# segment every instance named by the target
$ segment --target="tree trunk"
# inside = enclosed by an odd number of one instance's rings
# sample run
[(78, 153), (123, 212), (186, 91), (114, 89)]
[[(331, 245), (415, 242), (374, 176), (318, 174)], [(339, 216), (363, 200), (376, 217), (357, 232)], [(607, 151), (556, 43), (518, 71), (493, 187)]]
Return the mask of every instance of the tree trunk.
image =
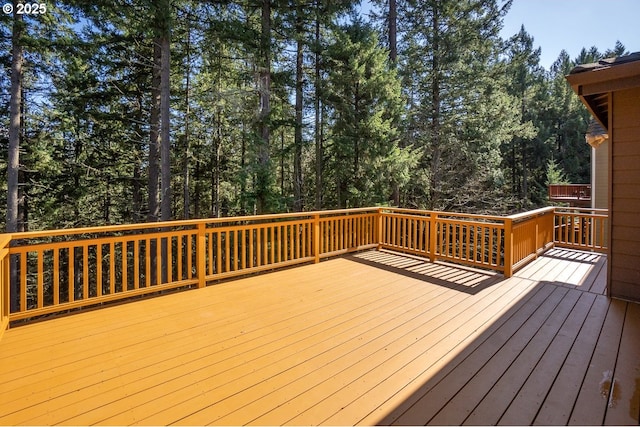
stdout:
[(261, 139), (258, 146), (258, 168), (256, 180), (256, 207), (257, 213), (265, 213), (268, 209), (267, 205), (270, 177), (269, 165), (270, 161), (269, 144), (270, 146), (270, 126), (268, 122), (271, 109), (270, 102), (271, 80), (270, 64), (271, 50), (271, 4), (270, 0), (262, 0), (261, 23), (261, 35), (259, 69), (259, 88), (260, 102), (259, 121), (260, 135)]
[(170, 43), (168, 31), (161, 40), (161, 96), (160, 100), (161, 118), (161, 186), (162, 190), (161, 211), (161, 217), (163, 221), (167, 221), (171, 219), (171, 194), (170, 141)]
[(316, 0), (315, 6), (316, 10), (315, 35), (315, 79), (314, 83), (315, 99), (315, 120), (314, 124), (315, 128), (315, 158), (316, 162), (315, 169), (315, 209), (318, 210), (322, 209), (323, 171), (323, 147), (322, 124), (321, 111), (320, 92), (321, 88), (320, 55), (320, 0)]
[(439, 202), (440, 172), (440, 161), (442, 153), (441, 141), (440, 116), (441, 100), (440, 96), (439, 45), (439, 16), (437, 3), (433, 9), (433, 36), (432, 45), (433, 57), (432, 68), (433, 72), (432, 89), (432, 119), (431, 128), (432, 150), (431, 178), (430, 183), (430, 209), (434, 209)]
[(281, 145), (280, 156), (280, 191), (281, 197), (284, 201), (285, 193), (285, 137), (284, 130), (281, 130), (280, 136), (281, 142), (280, 147)]
[(246, 200), (247, 200), (246, 193), (247, 189), (246, 176), (246, 133), (245, 124), (243, 121), (242, 127), (241, 150), (241, 188), (241, 194), (240, 198), (241, 206), (241, 214), (245, 216), (247, 211)]
[(183, 218), (188, 220), (189, 216), (190, 205), (189, 182), (190, 178), (189, 171), (190, 145), (190, 84), (191, 62), (190, 40), (191, 34), (189, 25), (187, 22), (186, 56), (185, 73), (186, 71), (185, 96), (185, 121), (184, 146), (183, 181)]
[[(10, 110), (8, 163), (7, 178), (7, 213), (6, 232), (11, 233), (18, 231), (18, 200), (19, 178), (19, 152), (22, 123), (21, 111), (23, 71), (22, 70), (23, 60), (22, 35), (24, 30), (23, 25), (22, 15), (16, 13), (13, 17), (12, 44)], [(12, 256), (10, 262), (10, 311), (17, 311), (19, 307), (19, 285), (18, 281), (19, 271), (19, 260), (18, 256)], [(14, 0), (14, 7), (18, 3)]]
[(397, 62), (397, 9), (396, 0), (389, 0), (388, 19), (389, 55), (390, 61), (394, 67)]
[[(528, 197), (528, 171), (527, 166), (526, 145), (526, 139), (522, 137), (521, 142), (522, 166), (522, 198), (526, 206)], [(524, 122), (525, 118), (525, 113), (526, 109), (525, 102), (525, 89), (523, 86), (522, 94), (521, 117), (521, 121)]]
[[(141, 167), (141, 155), (143, 151), (140, 140), (136, 137), (135, 148), (136, 154), (133, 167), (132, 198), (133, 208), (133, 221), (137, 223), (143, 221), (142, 210), (143, 201), (141, 181), (142, 177)], [(136, 127), (135, 134), (139, 136), (143, 134), (142, 124), (143, 120), (143, 100), (142, 93), (137, 93)]]
[(296, 86), (295, 117), (296, 123), (295, 127), (294, 150), (294, 210), (299, 212), (303, 211), (302, 188), (303, 183), (302, 178), (302, 155), (303, 137), (302, 133), (303, 119), (303, 85), (304, 81), (303, 68), (303, 29), (302, 16), (303, 12), (299, 3), (296, 18), (296, 32), (297, 40), (296, 63)]
[[(397, 7), (396, 0), (389, 0), (388, 17), (389, 57), (391, 66), (395, 68), (397, 63)], [(400, 191), (398, 183), (394, 180), (392, 182), (392, 198), (394, 206), (400, 206)], [(401, 145), (403, 140), (401, 139)]]
[(148, 185), (148, 222), (154, 222), (158, 221), (160, 217), (159, 200), (159, 166), (160, 144), (160, 101), (161, 95), (160, 90), (161, 53), (160, 40), (156, 38), (153, 43), (154, 52), (153, 57), (152, 83), (151, 92), (150, 127)]
[(15, 13), (13, 19), (12, 49), (10, 103), (10, 111), (8, 160), (7, 183), (7, 214), (6, 231), (10, 233), (18, 231), (18, 199), (19, 177), (19, 153), (22, 118), (21, 110), (22, 92), (22, 80), (23, 50), (21, 41), (23, 30), (23, 24), (22, 15)]
[[(213, 185), (212, 191), (214, 211), (213, 214), (214, 217), (221, 217), (220, 194), (221, 172), (221, 159), (222, 133), (221, 113), (221, 109), (218, 109), (216, 113), (217, 120), (216, 121), (216, 133), (214, 139), (214, 158)], [(242, 162), (244, 162), (244, 141), (243, 146)], [(244, 197), (244, 188), (241, 192), (241, 198)]]

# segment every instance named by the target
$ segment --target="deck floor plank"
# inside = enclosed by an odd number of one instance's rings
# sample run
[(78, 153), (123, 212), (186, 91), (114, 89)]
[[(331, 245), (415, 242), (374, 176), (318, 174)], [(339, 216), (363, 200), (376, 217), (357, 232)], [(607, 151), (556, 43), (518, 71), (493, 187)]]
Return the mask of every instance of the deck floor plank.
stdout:
[[(394, 396), (394, 400), (401, 403), (388, 402), (372, 411), (358, 421), (358, 424), (370, 425), (375, 424), (389, 425), (393, 423), (410, 408), (428, 391), (451, 372), (458, 365), (481, 346), (486, 350), (504, 341), (505, 337), (511, 336), (531, 315), (535, 309), (549, 297), (554, 288), (550, 286), (535, 287), (535, 283), (521, 279), (517, 283), (527, 285), (528, 292), (518, 303), (508, 307), (503, 315), (484, 331), (481, 338), (468, 343), (458, 351), (447, 351), (447, 345), (443, 346), (443, 353), (435, 355), (436, 361), (429, 366), (429, 352), (425, 354), (426, 359), (418, 360), (415, 369), (426, 367), (417, 377), (403, 385)], [(485, 351), (486, 361), (490, 358), (492, 351)], [(357, 403), (364, 399), (357, 399)], [(405, 375), (411, 375), (410, 371)]]
[[(379, 352), (387, 346), (389, 339), (393, 339), (421, 326), (421, 322), (425, 312), (432, 316), (440, 312), (444, 313), (459, 302), (459, 298), (452, 298), (451, 291), (447, 291), (431, 304), (427, 301), (422, 302), (416, 294), (412, 300), (418, 304), (409, 304), (399, 308), (389, 317), (380, 316), (377, 312), (374, 316), (362, 320), (362, 331), (355, 330), (348, 334), (337, 333), (327, 339), (333, 346), (330, 351), (322, 352), (314, 349), (307, 354), (309, 358), (296, 365), (290, 366), (286, 376), (274, 376), (255, 386), (244, 390), (223, 402), (184, 420), (176, 420), (177, 423), (184, 424), (216, 423), (229, 425), (244, 424), (252, 419), (247, 419), (247, 414), (259, 414), (267, 411), (279, 402), (283, 403), (311, 387), (315, 389), (330, 375), (336, 375), (346, 370), (351, 374), (352, 365), (368, 355), (382, 356)], [(221, 414), (229, 408), (234, 409), (224, 416), (214, 419), (213, 414)], [(238, 406), (237, 402), (250, 401), (246, 406)], [(321, 387), (318, 392), (324, 396), (325, 392)], [(233, 419), (238, 415), (240, 419)]]
[[(385, 373), (398, 371), (405, 365), (462, 328), (469, 335), (481, 328), (486, 319), (483, 315), (494, 304), (502, 304), (513, 299), (520, 290), (516, 287), (507, 291), (495, 288), (487, 289), (482, 298), (468, 298), (458, 305), (438, 314), (410, 333), (391, 342), (378, 352), (379, 358), (374, 359), (373, 355), (366, 355), (360, 359), (355, 359), (351, 370), (326, 378), (322, 392), (314, 388), (300, 395), (263, 417), (251, 421), (256, 424), (269, 425), (283, 417), (285, 413), (298, 415), (286, 421), (287, 424), (300, 425), (310, 424), (319, 419), (331, 425), (331, 421), (323, 419), (339, 412), (351, 398), (365, 393), (384, 377)], [(379, 396), (374, 400), (371, 395), (371, 404), (380, 404), (386, 400), (390, 390), (386, 390), (387, 395)], [(307, 403), (318, 400), (319, 404), (311, 405)], [(450, 312), (460, 313), (452, 317)], [(306, 399), (311, 395), (315, 395), (314, 399)], [(434, 354), (428, 355), (432, 361)], [(425, 313), (430, 316), (437, 313)], [(331, 395), (331, 400), (325, 397)], [(451, 347), (447, 343), (447, 350)], [(340, 421), (344, 418), (341, 414)]]
[[(138, 337), (138, 346), (130, 348), (126, 355), (128, 365), (135, 361), (140, 363), (131, 367), (129, 371), (139, 373), (141, 368), (149, 368), (153, 371), (157, 370), (152, 365), (159, 362), (155, 357), (161, 357), (171, 363), (171, 358), (182, 355), (199, 356), (193, 352), (207, 349), (212, 343), (202, 344), (198, 347), (184, 346), (193, 340), (191, 334), (197, 333), (201, 340), (207, 339), (220, 325), (215, 323), (205, 330), (183, 329), (181, 336), (169, 335), (165, 331), (163, 336), (152, 340), (143, 341)], [(79, 361), (86, 361), (85, 365), (77, 362), (64, 364), (65, 371), (60, 367), (49, 365), (49, 369), (56, 369), (57, 375), (44, 379), (49, 380), (59, 388), (65, 390), (65, 380), (69, 382), (69, 375), (82, 373), (81, 378), (89, 381), (98, 374), (90, 372), (94, 367), (94, 361), (89, 356)], [(335, 300), (329, 297), (328, 306), (326, 300), (318, 300), (319, 306), (315, 307), (312, 301), (298, 313), (306, 316), (331, 305)], [(259, 315), (264, 324), (270, 317), (276, 321), (282, 320), (281, 311), (273, 309), (269, 312), (256, 310), (252, 311), (252, 315)], [(274, 339), (269, 335), (265, 335), (262, 329), (242, 331), (245, 339), (253, 334), (256, 338), (262, 340), (255, 345), (263, 345), (266, 339)], [(231, 329), (231, 336), (222, 334), (214, 334), (215, 338), (229, 346), (238, 338), (232, 335), (238, 333)], [(343, 300), (349, 301), (362, 290), (356, 286), (350, 292), (339, 297)], [(383, 280), (377, 289), (379, 297), (388, 294), (382, 284), (387, 284)], [(33, 393), (33, 383), (27, 383), (21, 390), (27, 393)], [(110, 369), (115, 377), (126, 373), (114, 366)], [(20, 397), (20, 389), (12, 388), (12, 398), (16, 399)], [(104, 382), (106, 373), (102, 370), (99, 374), (98, 384)], [(150, 300), (147, 308), (151, 311), (155, 310), (154, 303), (158, 300)], [(229, 327), (228, 317), (224, 316), (220, 323)], [(43, 381), (42, 376), (31, 375), (34, 381)], [(343, 291), (336, 289), (328, 291), (338, 295)], [(172, 348), (179, 352), (174, 356), (171, 352)], [(287, 326), (280, 327), (286, 332)], [(101, 353), (93, 350), (95, 355)], [(78, 386), (85, 386), (82, 384), (74, 384)], [(18, 380), (9, 384), (14, 385)], [(124, 347), (117, 350), (124, 351)], [(370, 291), (374, 291), (370, 285)], [(50, 388), (48, 394), (52, 393)], [(172, 324), (175, 319), (171, 319)], [(169, 342), (173, 346), (168, 346)]]
[[(600, 422), (637, 424), (640, 410), (639, 374), (640, 306), (605, 298), (606, 257), (581, 251), (553, 249), (507, 279), (495, 273), (385, 251), (368, 251), (331, 260), (225, 282), (202, 289), (181, 292), (114, 305), (9, 329), (0, 342), (0, 424), (85, 425), (248, 424), (378, 424), (543, 423)], [(606, 398), (600, 394), (604, 372), (609, 371), (614, 386), (604, 384)]]
[[(429, 424), (442, 425), (451, 423), (461, 425), (475, 407), (483, 400), (487, 398), (487, 394), (491, 390), (486, 388), (487, 383), (495, 386), (517, 361), (522, 356), (526, 358), (535, 358), (540, 348), (545, 346), (555, 334), (558, 323), (563, 323), (570, 313), (579, 297), (576, 293), (568, 291), (566, 295), (561, 295), (560, 300), (550, 313), (545, 316), (538, 317), (540, 323), (532, 322), (524, 326), (519, 330), (519, 334), (511, 340), (475, 374), (462, 389), (458, 390), (454, 397), (437, 412), (433, 418), (427, 420)], [(530, 353), (533, 349), (534, 353)]]
[[(565, 360), (568, 353), (595, 299), (595, 295), (586, 293), (580, 293), (578, 299), (571, 312), (564, 322), (558, 322), (547, 327), (544, 335), (542, 327), (536, 335), (514, 362), (493, 386), (490, 391), (468, 417), (464, 420), (463, 424), (479, 425), (484, 423), (497, 424), (519, 393), (527, 396), (529, 410), (539, 406)], [(523, 424), (524, 414), (520, 413), (517, 422)]]
[(590, 292), (592, 292), (603, 295), (607, 295), (607, 272), (606, 263), (602, 261), (601, 267), (591, 286), (589, 289)]
[(598, 336), (606, 315), (609, 302), (604, 296), (596, 295), (594, 302), (581, 329), (566, 358), (555, 377), (551, 385), (546, 382), (551, 378), (546, 378), (544, 383), (536, 376), (521, 389), (499, 421), (498, 425), (515, 425), (519, 423), (527, 425), (533, 424), (536, 417), (541, 424), (554, 425), (565, 425), (568, 420), (597, 341)]
[(524, 281), (514, 281), (512, 289), (507, 293), (499, 296), (493, 303), (499, 304), (510, 301), (500, 313), (493, 313), (487, 309), (465, 322), (461, 316), (454, 322), (443, 323), (439, 327), (411, 345), (417, 349), (413, 358), (406, 358), (404, 354), (398, 353), (384, 363), (376, 366), (361, 377), (336, 392), (337, 400), (327, 399), (295, 418), (287, 422), (291, 424), (308, 424), (313, 420), (322, 419), (322, 424), (333, 425), (343, 422), (349, 424), (372, 424), (380, 422), (379, 419), (363, 422), (363, 410), (369, 414), (400, 405), (404, 401), (401, 391), (409, 384), (416, 382), (424, 382), (430, 373), (445, 365), (449, 360), (446, 356), (463, 350), (466, 346), (470, 345), (491, 327), (489, 323), (504, 315), (507, 310), (517, 303), (523, 292), (530, 290), (531, 284)]
[[(263, 326), (254, 331), (254, 336), (262, 341), (255, 343), (251, 343), (249, 349), (239, 348), (230, 344), (235, 340), (239, 340), (243, 343), (252, 337), (246, 334), (252, 330), (241, 330), (234, 328), (225, 331), (232, 335), (220, 337), (219, 343), (224, 344), (226, 353), (216, 351), (210, 346), (217, 345), (214, 341), (203, 347), (204, 354), (181, 354), (181, 359), (177, 361), (170, 358), (165, 365), (166, 370), (147, 361), (147, 367), (138, 369), (130, 369), (127, 375), (128, 383), (133, 385), (126, 390), (128, 395), (144, 392), (149, 393), (147, 386), (161, 384), (153, 389), (162, 394), (167, 394), (168, 379), (177, 378), (177, 381), (183, 381), (182, 376), (205, 369), (209, 361), (218, 365), (223, 361), (231, 360), (237, 365), (242, 365), (244, 360), (244, 353), (250, 358), (256, 357), (255, 351), (269, 351), (269, 347), (265, 345), (265, 340), (273, 340), (277, 342), (278, 337), (274, 335), (268, 319), (261, 318), (260, 322)], [(121, 390), (117, 383), (111, 384), (105, 380), (95, 385), (100, 388), (87, 395), (91, 396), (100, 395), (103, 401), (113, 399), (115, 406), (119, 404), (119, 394)], [(369, 309), (374, 312), (386, 303), (395, 308), (393, 298), (399, 298), (388, 293), (383, 294), (369, 290), (370, 298), (380, 305)], [(361, 291), (341, 299), (342, 303), (347, 303), (357, 296), (361, 297), (365, 294)], [(275, 323), (281, 320), (283, 307), (273, 310), (275, 314), (272, 318)], [(255, 307), (250, 306), (243, 308), (247, 316), (254, 318)], [(58, 412), (63, 417), (67, 412), (64, 406), (57, 411), (47, 414), (51, 417)], [(292, 340), (288, 337), (280, 347), (289, 347)], [(67, 396), (74, 404), (78, 397)], [(138, 353), (153, 354), (142, 349), (138, 349)], [(239, 327), (247, 327), (246, 320), (240, 323)], [(287, 332), (291, 329), (286, 324), (282, 331)], [(170, 346), (169, 348), (180, 350), (184, 347)], [(344, 323), (344, 318), (338, 317), (339, 322)], [(261, 303), (268, 305), (268, 300), (262, 300)], [(87, 407), (91, 407), (90, 402), (86, 401)], [(224, 365), (218, 369), (229, 368)], [(301, 321), (295, 317), (294, 322)], [(114, 378), (120, 380), (122, 375)], [(381, 284), (389, 281), (381, 280)], [(201, 356), (194, 360), (194, 356)], [(269, 333), (264, 332), (265, 327)], [(184, 386), (189, 386), (188, 381)], [(169, 341), (164, 345), (170, 345)], [(30, 420), (35, 422), (40, 420)]]
[[(425, 387), (416, 401), (400, 415), (392, 414), (393, 419), (390, 424), (405, 425), (413, 425), (426, 424), (457, 395), (459, 391), (469, 383), (476, 376), (479, 370), (491, 362), (497, 355), (509, 353), (516, 354), (520, 348), (525, 346), (537, 327), (539, 327), (561, 301), (567, 290), (560, 288), (553, 288), (550, 293), (527, 317), (521, 324), (514, 328), (507, 327), (499, 330), (494, 334), (477, 349), (451, 370), (443, 377), (435, 378), (431, 387)], [(489, 372), (488, 368), (485, 372)]]
[(604, 422), (605, 425), (628, 425), (637, 424), (640, 416), (640, 332), (640, 304), (628, 303), (625, 322), (623, 328), (615, 370), (613, 375), (614, 381), (612, 388), (611, 395)]
[[(617, 351), (621, 337), (627, 303), (617, 300), (611, 300), (608, 311), (586, 374), (569, 420), (568, 425), (603, 425), (604, 418), (610, 395), (609, 394), (614, 371)], [(534, 424), (541, 424), (541, 419), (536, 419)]]

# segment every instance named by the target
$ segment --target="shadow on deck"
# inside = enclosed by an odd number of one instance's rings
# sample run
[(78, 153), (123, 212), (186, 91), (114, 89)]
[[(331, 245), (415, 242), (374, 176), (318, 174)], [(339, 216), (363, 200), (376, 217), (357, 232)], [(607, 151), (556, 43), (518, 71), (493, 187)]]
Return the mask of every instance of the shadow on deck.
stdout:
[(422, 258), (399, 254), (395, 252), (381, 250), (383, 251), (370, 251), (344, 257), (350, 260), (414, 279), (421, 280), (433, 285), (443, 286), (451, 289), (468, 293), (474, 295), (492, 285), (504, 279), (502, 275), (494, 272), (455, 265), (443, 262), (429, 263)]

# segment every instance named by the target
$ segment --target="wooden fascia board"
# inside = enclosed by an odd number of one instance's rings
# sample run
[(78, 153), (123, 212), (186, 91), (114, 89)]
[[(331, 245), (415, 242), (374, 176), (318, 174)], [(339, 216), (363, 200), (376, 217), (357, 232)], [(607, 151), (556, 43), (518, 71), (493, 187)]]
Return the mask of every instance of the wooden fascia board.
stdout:
[(640, 60), (622, 64), (605, 67), (568, 75), (566, 77), (571, 86), (576, 90), (578, 86), (585, 86), (597, 83), (608, 82), (614, 80), (631, 78), (640, 75)]
[(640, 86), (640, 70), (639, 74), (622, 78), (584, 84), (578, 86), (579, 95), (586, 96), (628, 89)]

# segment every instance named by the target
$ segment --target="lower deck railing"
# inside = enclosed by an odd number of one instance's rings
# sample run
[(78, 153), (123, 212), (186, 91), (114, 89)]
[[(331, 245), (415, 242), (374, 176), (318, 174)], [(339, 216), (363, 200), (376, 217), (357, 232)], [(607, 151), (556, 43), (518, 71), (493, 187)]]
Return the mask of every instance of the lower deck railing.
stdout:
[(552, 245), (593, 250), (606, 250), (606, 213), (548, 208), (505, 217), (389, 208), (364, 208), (344, 210), (166, 222), (20, 233), (0, 236), (0, 325), (3, 331), (8, 322), (181, 287), (203, 287), (213, 281), (296, 264), (319, 261), (324, 258), (366, 248), (383, 248), (421, 255), (433, 261), (440, 259), (498, 271), (508, 276)]

